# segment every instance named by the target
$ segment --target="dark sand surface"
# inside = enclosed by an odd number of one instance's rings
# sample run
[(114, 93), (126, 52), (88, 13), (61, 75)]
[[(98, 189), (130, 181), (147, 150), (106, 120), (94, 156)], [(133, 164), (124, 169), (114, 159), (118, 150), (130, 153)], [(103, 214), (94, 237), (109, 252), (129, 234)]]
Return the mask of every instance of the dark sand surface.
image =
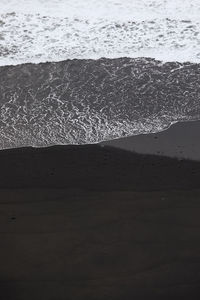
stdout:
[[(200, 293), (200, 162), (147, 154), (139, 154), (108, 146), (91, 145), (79, 147), (73, 146), (44, 148), (40, 149), (24, 148), (0, 151), (0, 237), (1, 241), (0, 254), (0, 299), (25, 300), (46, 299), (50, 300), (83, 299), (92, 300), (109, 299), (199, 299)], [(175, 127), (160, 134), (157, 142), (166, 139), (170, 131), (172, 140)], [(193, 139), (194, 146), (199, 148), (198, 141)], [(135, 148), (138, 137), (129, 139), (135, 141)], [(185, 124), (178, 124), (185, 131)]]

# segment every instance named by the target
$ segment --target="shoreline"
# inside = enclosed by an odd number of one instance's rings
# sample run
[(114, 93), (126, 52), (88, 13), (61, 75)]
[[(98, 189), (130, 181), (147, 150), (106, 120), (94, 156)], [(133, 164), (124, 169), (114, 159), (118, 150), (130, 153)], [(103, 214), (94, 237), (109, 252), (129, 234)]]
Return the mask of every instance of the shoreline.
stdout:
[[(184, 299), (200, 299), (200, 278), (199, 267), (200, 239), (199, 240), (200, 214), (200, 161), (193, 161), (180, 158), (173, 158), (150, 154), (135, 153), (109, 145), (85, 145), (83, 146), (57, 146), (46, 148), (20, 148), (0, 151), (0, 236), (1, 240), (0, 259), (0, 291), (2, 298), (8, 300), (63, 299), (76, 300), (139, 299), (143, 300)], [(186, 134), (185, 125), (181, 124), (179, 129), (175, 124), (170, 131), (161, 133), (164, 137), (179, 134), (181, 127)], [(140, 139), (133, 137), (128, 144), (141, 146)], [(127, 147), (126, 141), (120, 140), (120, 146)], [(158, 137), (157, 142), (161, 145), (162, 137)]]
[(136, 136), (115, 140), (100, 144), (56, 146), (38, 148), (28, 147), (16, 148), (0, 151), (0, 164), (1, 168), (0, 177), (0, 188), (46, 188), (50, 187), (54, 188), (73, 188), (91, 190), (139, 190), (141, 191), (169, 189), (187, 189), (200, 188), (199, 178), (200, 170), (200, 127), (200, 121), (194, 122), (177, 123), (165, 131), (155, 134)]

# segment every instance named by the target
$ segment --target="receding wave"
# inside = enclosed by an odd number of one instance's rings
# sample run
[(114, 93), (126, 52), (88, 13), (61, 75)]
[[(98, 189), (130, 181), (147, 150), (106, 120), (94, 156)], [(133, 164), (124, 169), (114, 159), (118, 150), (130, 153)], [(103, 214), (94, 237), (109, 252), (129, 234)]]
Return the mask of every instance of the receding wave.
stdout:
[(83, 144), (94, 143), (126, 136), (162, 131), (174, 123), (183, 120), (195, 120), (200, 118), (200, 64), (171, 62), (167, 63), (148, 58), (133, 59), (129, 58), (121, 58), (117, 59), (81, 60), (67, 60), (62, 62), (38, 64), (27, 64), (15, 66), (8, 66), (0, 67), (0, 149), (24, 146), (45, 146), (57, 144)]

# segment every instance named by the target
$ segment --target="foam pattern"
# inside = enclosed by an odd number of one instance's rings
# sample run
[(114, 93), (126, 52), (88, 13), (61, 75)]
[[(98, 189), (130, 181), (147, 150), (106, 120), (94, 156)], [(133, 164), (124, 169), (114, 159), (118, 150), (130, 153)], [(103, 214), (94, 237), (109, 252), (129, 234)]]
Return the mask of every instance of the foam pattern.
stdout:
[(30, 64), (0, 67), (0, 149), (24, 146), (32, 146), (39, 147), (60, 144), (83, 144), (96, 143), (121, 137), (156, 132), (167, 129), (173, 123), (185, 120), (197, 120), (200, 116), (200, 64), (171, 62), (165, 63), (152, 59), (142, 58), (138, 59), (123, 58), (119, 59), (79, 60), (68, 60), (63, 62), (39, 64)]

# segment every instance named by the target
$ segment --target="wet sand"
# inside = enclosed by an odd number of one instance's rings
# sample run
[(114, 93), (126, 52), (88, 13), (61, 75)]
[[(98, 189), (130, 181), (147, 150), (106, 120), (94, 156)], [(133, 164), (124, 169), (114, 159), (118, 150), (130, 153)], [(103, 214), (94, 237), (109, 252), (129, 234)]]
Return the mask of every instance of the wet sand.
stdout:
[(200, 121), (193, 121), (189, 122), (183, 122), (177, 123), (173, 125), (168, 129), (164, 132), (160, 132), (152, 134), (135, 136), (121, 139), (117, 139), (112, 141), (102, 143), (102, 145), (106, 145), (111, 146), (130, 151), (134, 151), (138, 153), (147, 154), (152, 154), (171, 157), (182, 158), (193, 160), (200, 160)]
[[(163, 132), (156, 135), (156, 148), (151, 149), (152, 136), (131, 137), (127, 149), (127, 141), (123, 140), (114, 148), (114, 141), (108, 146), (93, 145), (83, 146), (61, 146), (46, 148), (23, 148), (0, 151), (0, 236), (1, 240), (0, 257), (0, 292), (2, 299), (49, 299), (92, 299), (196, 299), (200, 298), (200, 237), (199, 233), (200, 221), (200, 161), (185, 160), (177, 151), (181, 131), (186, 150), (193, 142), (193, 150), (198, 154), (199, 142), (197, 138), (199, 122), (178, 124)], [(169, 154), (174, 153), (178, 158), (155, 155), (154, 149), (161, 149), (164, 141), (169, 141), (169, 147), (164, 148)], [(186, 142), (186, 127), (190, 139)], [(125, 150), (137, 150), (138, 153)]]

